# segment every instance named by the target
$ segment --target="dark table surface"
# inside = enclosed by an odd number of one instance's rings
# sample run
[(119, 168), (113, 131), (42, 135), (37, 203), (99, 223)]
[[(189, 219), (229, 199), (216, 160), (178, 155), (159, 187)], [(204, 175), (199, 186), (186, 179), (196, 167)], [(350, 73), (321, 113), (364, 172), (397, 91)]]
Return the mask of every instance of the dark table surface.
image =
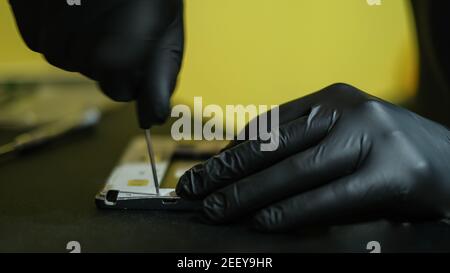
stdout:
[[(94, 204), (94, 197), (117, 162), (129, 140), (140, 132), (137, 128), (133, 108), (129, 106), (106, 115), (96, 130), (91, 133), (75, 135), (56, 142), (32, 153), (16, 158), (0, 162), (0, 252), (68, 252), (65, 247), (69, 241), (79, 241), (82, 252), (270, 252), (368, 252), (365, 247), (369, 241), (378, 241), (381, 245), (381, 252), (406, 251), (450, 251), (450, 225), (440, 222), (432, 222), (416, 224), (403, 224), (380, 221), (318, 229), (287, 234), (264, 234), (253, 231), (245, 225), (212, 226), (204, 223), (196, 213), (142, 211), (108, 211), (98, 210)], [(0, 143), (7, 140), (13, 135), (0, 131)]]

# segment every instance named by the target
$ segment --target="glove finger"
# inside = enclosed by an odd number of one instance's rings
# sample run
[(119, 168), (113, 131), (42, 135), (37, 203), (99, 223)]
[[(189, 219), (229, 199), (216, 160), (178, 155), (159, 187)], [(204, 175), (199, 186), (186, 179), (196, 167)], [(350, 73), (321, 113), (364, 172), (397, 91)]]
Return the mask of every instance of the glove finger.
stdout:
[(309, 227), (315, 225), (328, 225), (353, 222), (363, 219), (376, 219), (382, 215), (382, 211), (386, 211), (389, 206), (396, 202), (395, 191), (386, 191), (377, 180), (376, 175), (365, 174), (365, 169), (361, 171), (339, 179), (324, 186), (290, 198), (272, 205), (258, 212), (254, 217), (254, 227), (263, 231), (281, 232), (291, 230), (296, 228)]
[[(313, 108), (318, 105), (320, 98), (322, 92), (327, 91), (334, 88), (332, 86), (328, 86), (320, 91), (310, 94), (299, 99), (294, 100), (283, 104), (279, 106), (279, 124), (282, 125), (290, 122), (303, 116), (308, 116)], [(235, 140), (231, 141), (222, 151), (224, 151), (242, 143), (246, 141), (238, 136), (241, 135), (249, 136), (249, 130), (251, 122), (257, 122), (257, 119), (253, 119), (238, 135)], [(271, 111), (269, 111), (270, 116)]]
[(102, 38), (96, 46), (93, 56), (92, 65), (90, 65), (91, 70), (88, 72), (90, 77), (98, 81), (100, 87), (103, 93), (115, 101), (126, 102), (136, 99), (136, 89), (138, 80), (141, 76), (140, 72), (141, 66), (139, 57), (146, 47), (147, 42), (134, 38), (124, 39), (120, 37), (111, 36)]
[(177, 16), (157, 43), (155, 50), (152, 50), (149, 59), (144, 76), (138, 87), (137, 102), (137, 107), (139, 123), (141, 128), (149, 128), (155, 124), (161, 124), (166, 120), (170, 113), (170, 98), (175, 89), (179, 72), (181, 67), (184, 50), (183, 6), (181, 0), (175, 0), (171, 3), (177, 3), (178, 7), (177, 12)]
[(280, 127), (279, 140), (279, 147), (274, 151), (261, 151), (260, 141), (248, 141), (232, 148), (187, 171), (181, 178), (177, 186), (177, 193), (184, 198), (196, 199), (200, 199), (215, 191), (241, 179), (256, 172), (266, 168), (291, 155), (307, 149), (317, 144), (320, 140), (324, 138), (335, 121), (336, 116), (332, 114), (328, 114), (321, 112), (319, 107), (312, 110), (308, 117), (303, 117), (293, 121)]
[(354, 137), (334, 140), (335, 136), (331, 133), (317, 145), (287, 158), (280, 162), (270, 167), (230, 185), (208, 196), (204, 201), (204, 212), (215, 222), (227, 222), (235, 220), (250, 213), (291, 196), (299, 194), (321, 186), (355, 171), (367, 146), (361, 137)]
[(139, 123), (141, 128), (145, 129), (149, 128), (153, 125), (163, 123), (170, 114), (170, 98), (176, 86), (177, 78), (180, 68), (180, 58), (179, 53), (168, 50), (163, 50), (154, 55), (150, 62), (145, 74), (146, 76), (138, 87), (137, 94), (137, 108)]
[(110, 71), (106, 72), (103, 72), (99, 78), (98, 84), (103, 93), (111, 99), (118, 102), (129, 102), (135, 100), (136, 92), (136, 82), (135, 77), (124, 72), (116, 71)]

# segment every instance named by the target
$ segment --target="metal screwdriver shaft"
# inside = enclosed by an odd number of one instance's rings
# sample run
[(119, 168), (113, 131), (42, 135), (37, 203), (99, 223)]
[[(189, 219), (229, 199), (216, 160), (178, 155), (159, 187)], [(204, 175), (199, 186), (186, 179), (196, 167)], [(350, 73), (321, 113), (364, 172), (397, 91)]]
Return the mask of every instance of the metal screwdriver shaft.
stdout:
[(160, 194), (159, 189), (159, 183), (156, 170), (156, 166), (155, 161), (152, 144), (150, 131), (151, 130), (147, 129), (145, 131), (145, 136), (148, 150), (150, 161), (150, 166), (152, 170), (154, 183), (156, 191), (156, 193), (159, 197)]

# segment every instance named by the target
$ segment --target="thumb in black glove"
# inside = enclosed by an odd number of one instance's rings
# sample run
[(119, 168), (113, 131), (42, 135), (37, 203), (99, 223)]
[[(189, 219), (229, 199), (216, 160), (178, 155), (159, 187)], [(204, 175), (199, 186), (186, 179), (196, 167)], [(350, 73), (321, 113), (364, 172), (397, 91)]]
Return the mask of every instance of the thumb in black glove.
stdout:
[(177, 192), (180, 196), (190, 199), (203, 199), (204, 212), (213, 221), (223, 223), (252, 218), (258, 228), (271, 231), (282, 231), (299, 227), (321, 224), (331, 224), (370, 218), (385, 218), (405, 220), (450, 217), (450, 133), (447, 128), (404, 109), (388, 103), (345, 84), (335, 84), (311, 95), (280, 106), (280, 145), (276, 151), (266, 152), (260, 150), (260, 141), (246, 141), (232, 145), (221, 153), (185, 173), (179, 181)]

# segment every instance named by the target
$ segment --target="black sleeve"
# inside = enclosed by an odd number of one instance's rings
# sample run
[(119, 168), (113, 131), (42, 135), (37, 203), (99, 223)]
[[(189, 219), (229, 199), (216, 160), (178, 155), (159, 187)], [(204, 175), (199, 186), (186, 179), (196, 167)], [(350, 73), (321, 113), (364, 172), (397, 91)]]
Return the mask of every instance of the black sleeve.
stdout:
[(450, 34), (449, 28), (450, 20), (450, 9), (445, 1), (411, 0), (416, 22), (417, 32), (420, 54), (420, 78), (418, 94), (416, 101), (415, 109), (419, 114), (446, 125), (450, 126), (450, 67), (449, 48), (450, 46), (448, 37)]
[(39, 38), (42, 26), (42, 10), (47, 1), (43, 0), (35, 0), (31, 1), (25, 0), (9, 0), (11, 7), (15, 17), (16, 23), (21, 34), (27, 46), (33, 51), (40, 52), (39, 43)]
[(72, 6), (63, 0), (9, 0), (11, 6), (14, 13), (17, 25), (24, 40), (28, 47), (34, 51), (41, 53), (49, 63), (64, 70), (76, 72), (80, 72), (86, 75), (88, 70), (85, 66), (89, 63), (89, 52), (91, 47), (97, 38), (103, 31), (107, 31), (111, 24), (103, 19), (103, 15), (108, 13), (110, 10), (120, 8), (120, 5), (130, 0), (81, 1), (81, 6)]
[(77, 8), (69, 6), (66, 1), (44, 0), (9, 0), (15, 16), (16, 23), (23, 38), (28, 47), (32, 50), (41, 53), (50, 64), (69, 71), (79, 71), (76, 61), (79, 56), (74, 55), (72, 51), (74, 41), (78, 38), (79, 31), (83, 31), (82, 24), (84, 20), (83, 15), (84, 11), (83, 7)]

